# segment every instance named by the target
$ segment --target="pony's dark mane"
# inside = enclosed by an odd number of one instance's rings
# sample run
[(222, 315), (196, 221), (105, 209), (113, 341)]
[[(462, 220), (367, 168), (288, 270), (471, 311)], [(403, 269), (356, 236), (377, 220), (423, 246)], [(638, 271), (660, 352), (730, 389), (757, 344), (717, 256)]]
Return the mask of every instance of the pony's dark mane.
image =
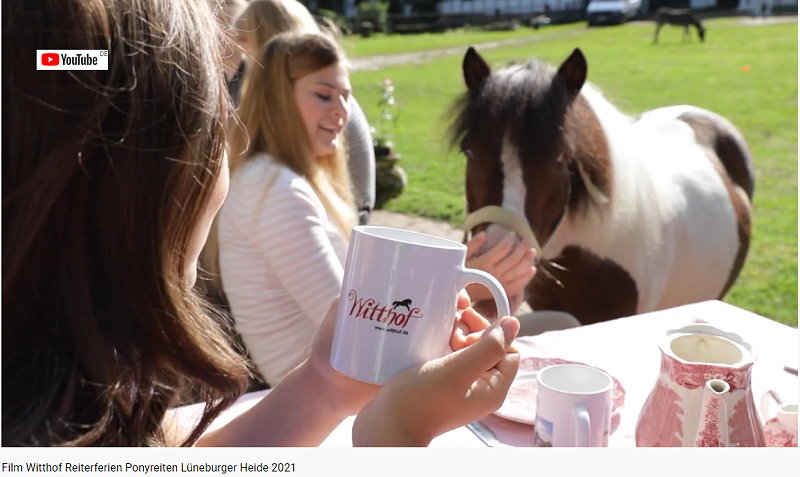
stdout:
[(468, 91), (459, 97), (450, 110), (454, 119), (450, 128), (450, 140), (452, 145), (457, 146), (471, 128), (476, 124), (487, 124), (502, 125), (511, 135), (510, 139), (516, 144), (521, 144), (532, 138), (526, 138), (522, 126), (528, 131), (551, 131), (554, 135), (562, 125), (565, 111), (569, 102), (567, 91), (561, 83), (553, 81), (555, 74), (555, 69), (548, 65), (534, 60), (524, 65), (511, 65), (489, 76), (478, 94)]

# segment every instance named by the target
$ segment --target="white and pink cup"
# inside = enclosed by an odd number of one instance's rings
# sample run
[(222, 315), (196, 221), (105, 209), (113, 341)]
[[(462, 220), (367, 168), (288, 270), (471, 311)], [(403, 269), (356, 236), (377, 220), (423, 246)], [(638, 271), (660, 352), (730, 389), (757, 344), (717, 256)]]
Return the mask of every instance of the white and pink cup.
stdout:
[(614, 383), (612, 378), (606, 373), (594, 367), (578, 364), (556, 364), (541, 369), (537, 375), (536, 414), (534, 429), (534, 445), (540, 447), (607, 447), (611, 424), (612, 402)]
[(345, 267), (342, 291), (338, 307), (330, 361), (332, 366), (339, 371), (360, 381), (382, 384), (403, 371), (451, 352), (450, 341), (456, 315), (456, 301), (458, 292), (470, 283), (479, 283), (487, 287), (497, 304), (498, 317), (510, 315), (508, 300), (501, 284), (487, 272), (465, 268), (466, 246), (454, 241), (421, 233), (375, 226), (355, 226), (352, 232)]

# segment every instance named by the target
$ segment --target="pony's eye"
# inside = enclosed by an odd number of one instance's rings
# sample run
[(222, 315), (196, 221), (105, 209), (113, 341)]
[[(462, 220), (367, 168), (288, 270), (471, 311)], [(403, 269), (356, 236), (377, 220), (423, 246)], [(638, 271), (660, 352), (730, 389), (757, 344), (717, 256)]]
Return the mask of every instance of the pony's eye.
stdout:
[(462, 151), (469, 161), (473, 159), (473, 153), (471, 149), (470, 148), (462, 147)]

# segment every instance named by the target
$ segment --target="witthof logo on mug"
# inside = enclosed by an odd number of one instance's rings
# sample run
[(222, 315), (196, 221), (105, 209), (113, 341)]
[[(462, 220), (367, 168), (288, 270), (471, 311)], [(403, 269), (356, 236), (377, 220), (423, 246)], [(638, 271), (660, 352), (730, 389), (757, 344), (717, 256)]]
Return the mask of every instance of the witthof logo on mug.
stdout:
[(414, 307), (412, 298), (402, 298), (394, 301), (390, 304), (384, 304), (372, 298), (359, 297), (355, 289), (350, 289), (346, 298), (351, 304), (348, 315), (352, 318), (370, 320), (376, 323), (375, 329), (382, 331), (404, 335), (408, 334), (406, 328), (411, 319), (424, 318), (420, 308)]
[(62, 70), (66, 71), (87, 70), (108, 70), (108, 50), (36, 50), (36, 60), (37, 70)]

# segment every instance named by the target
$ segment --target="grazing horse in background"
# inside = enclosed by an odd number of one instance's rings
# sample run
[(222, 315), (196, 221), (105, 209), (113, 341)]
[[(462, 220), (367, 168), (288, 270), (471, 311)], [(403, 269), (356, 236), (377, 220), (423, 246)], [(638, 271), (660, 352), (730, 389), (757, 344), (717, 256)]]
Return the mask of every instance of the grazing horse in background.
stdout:
[(689, 31), (689, 26), (694, 26), (702, 43), (705, 37), (705, 30), (699, 18), (689, 9), (673, 9), (665, 7), (660, 7), (657, 12), (655, 17), (656, 27), (653, 43), (657, 43), (660, 30), (664, 24), (668, 24), (676, 26), (683, 26), (684, 30), (682, 40), (685, 41), (687, 37), (690, 39), (691, 35)]
[[(578, 48), (556, 69), (535, 60), (523, 65), (511, 65), (495, 73), (472, 47), (463, 59), (463, 74), (468, 90), (454, 106), (453, 140), (467, 158), (466, 177), (467, 223), (488, 208), (523, 218), (539, 245), (539, 271), (529, 285), (526, 296), (533, 310), (567, 312), (584, 324), (725, 296), (743, 266), (750, 242), (751, 201), (754, 189), (753, 165), (745, 141), (734, 125), (719, 115), (694, 106), (672, 106), (649, 111), (635, 119), (621, 113), (593, 87), (586, 83), (587, 61)], [(467, 226), (474, 233), (486, 229), (488, 248), (497, 243), (508, 231), (483, 217)]]

